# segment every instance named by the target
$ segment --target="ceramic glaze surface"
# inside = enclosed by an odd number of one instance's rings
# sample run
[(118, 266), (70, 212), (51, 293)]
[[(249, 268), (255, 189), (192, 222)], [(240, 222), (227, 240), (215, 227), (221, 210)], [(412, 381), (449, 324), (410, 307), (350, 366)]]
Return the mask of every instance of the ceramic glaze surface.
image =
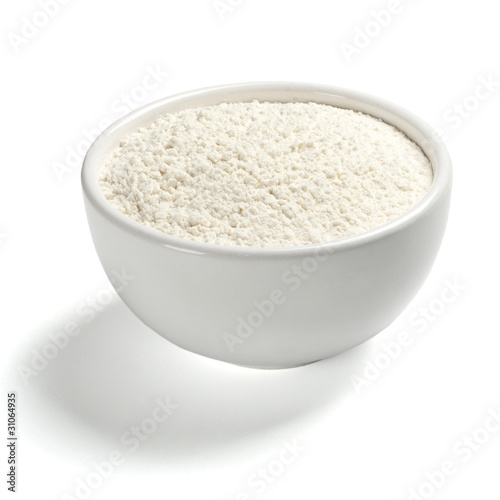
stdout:
[[(104, 131), (92, 145), (84, 161), (82, 180), (87, 217), (97, 253), (108, 276), (123, 269), (134, 278), (118, 292), (130, 309), (147, 325), (174, 344), (201, 355), (245, 366), (268, 368), (281, 368), (301, 365), (332, 356), (363, 342), (384, 329), (400, 314), (421, 287), (433, 264), (445, 230), (451, 189), (451, 164), (446, 148), (430, 127), (414, 115), (391, 103), (353, 91), (321, 85), (273, 82), (230, 85), (190, 92), (157, 101), (129, 114)], [(226, 102), (250, 101), (255, 99), (284, 102), (314, 102), (352, 109), (373, 115), (398, 128), (421, 147), (432, 163), (434, 178), (431, 188), (421, 201), (404, 215), (372, 231), (318, 245), (284, 248), (225, 247), (181, 239), (164, 234), (130, 220), (109, 204), (99, 187), (98, 173), (107, 156), (118, 144), (123, 135), (149, 123), (162, 113)]]

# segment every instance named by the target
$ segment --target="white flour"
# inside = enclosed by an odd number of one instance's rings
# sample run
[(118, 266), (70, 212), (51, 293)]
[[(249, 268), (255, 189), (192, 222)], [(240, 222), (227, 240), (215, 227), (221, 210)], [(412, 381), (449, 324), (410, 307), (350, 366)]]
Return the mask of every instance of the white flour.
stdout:
[(274, 103), (254, 101), (250, 103), (223, 104), (164, 115), (149, 126), (125, 137), (100, 172), (100, 185), (106, 197), (115, 208), (135, 221), (173, 236), (207, 243), (259, 247), (281, 247), (313, 244), (353, 235), (375, 228), (400, 216), (420, 200), (432, 183), (432, 167), (419, 147), (394, 127), (366, 114), (314, 103)]

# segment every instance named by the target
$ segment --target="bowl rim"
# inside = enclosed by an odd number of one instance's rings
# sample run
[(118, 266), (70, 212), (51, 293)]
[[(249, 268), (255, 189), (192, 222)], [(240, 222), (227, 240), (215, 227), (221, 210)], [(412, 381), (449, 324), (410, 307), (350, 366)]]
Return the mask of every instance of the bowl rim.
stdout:
[[(334, 86), (301, 82), (273, 81), (241, 83), (212, 86), (180, 93), (151, 102), (121, 117), (103, 131), (93, 142), (85, 155), (82, 166), (81, 179), (84, 196), (95, 209), (111, 223), (125, 231), (155, 244), (188, 253), (230, 256), (275, 257), (306, 257), (323, 253), (331, 253), (365, 245), (400, 231), (426, 215), (450, 191), (452, 179), (451, 161), (445, 144), (432, 127), (413, 113), (387, 100), (358, 91)], [(123, 129), (132, 126), (151, 113), (169, 113), (161, 109), (187, 100), (220, 97), (220, 102), (229, 101), (235, 102), (243, 99), (224, 99), (231, 92), (249, 95), (259, 92), (291, 92), (297, 96), (308, 94), (332, 98), (370, 108), (374, 112), (361, 111), (383, 120), (401, 130), (422, 149), (431, 162), (433, 170), (433, 183), (420, 201), (399, 217), (375, 228), (355, 235), (315, 244), (283, 247), (256, 247), (221, 245), (196, 241), (170, 235), (137, 222), (124, 215), (107, 200), (99, 185), (99, 161), (109, 147), (108, 140), (117, 138)], [(319, 102), (322, 100), (293, 98), (300, 102)], [(403, 128), (412, 129), (418, 138), (412, 137)], [(333, 106), (354, 109), (340, 103)], [(198, 107), (203, 105), (187, 105), (182, 108)], [(253, 99), (249, 96), (246, 101)]]

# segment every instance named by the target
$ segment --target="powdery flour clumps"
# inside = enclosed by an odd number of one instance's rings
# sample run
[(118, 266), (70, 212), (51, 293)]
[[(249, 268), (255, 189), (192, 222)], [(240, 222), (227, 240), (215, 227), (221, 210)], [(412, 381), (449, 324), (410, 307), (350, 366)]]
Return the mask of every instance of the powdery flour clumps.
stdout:
[(373, 229), (402, 215), (421, 199), (430, 186), (433, 178), (430, 162), (418, 146), (397, 129), (376, 118), (359, 112), (313, 103), (277, 103), (252, 101), (247, 103), (229, 103), (165, 114), (149, 126), (125, 137), (100, 171), (100, 185), (108, 201), (121, 212), (135, 221), (173, 236), (207, 243), (259, 247), (281, 247), (314, 244), (354, 235)]

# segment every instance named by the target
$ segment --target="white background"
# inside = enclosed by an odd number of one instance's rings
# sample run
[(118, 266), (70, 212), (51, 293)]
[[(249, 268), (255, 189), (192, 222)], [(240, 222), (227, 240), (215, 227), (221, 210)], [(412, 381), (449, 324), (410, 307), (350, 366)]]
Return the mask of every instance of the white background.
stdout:
[[(41, 28), (26, 27), (31, 20), (44, 24), (38, 1), (3, 2), (1, 20), (1, 61), (2, 159), (0, 187), (0, 266), (2, 399), (10, 391), (18, 392), (18, 499), (84, 498), (76, 489), (78, 480), (100, 482), (93, 468), (116, 450), (125, 460), (87, 496), (97, 499), (239, 499), (250, 498), (271, 499), (387, 499), (428, 498), (451, 499), (500, 498), (500, 436), (488, 415), (500, 411), (498, 218), (500, 81), (498, 16), (490, 0), (456, 1), (365, 0), (356, 2), (233, 0), (222, 1), (218, 12), (211, 0), (188, 1), (72, 0), (61, 6)], [(84, 213), (79, 178), (81, 154), (68, 151), (87, 148), (86, 136), (133, 107), (176, 93), (209, 85), (260, 80), (285, 80), (324, 83), (379, 95), (413, 111), (444, 133), (454, 164), (453, 198), (448, 229), (435, 266), (417, 297), (389, 328), (365, 344), (338, 357), (297, 369), (270, 371), (243, 369), (206, 359), (174, 347), (139, 322), (117, 298), (91, 316), (88, 302), (107, 295), (109, 285), (93, 248)], [(121, 435), (152, 416), (156, 399), (168, 397), (180, 407), (133, 452), (121, 442)], [(72, 320), (80, 333), (42, 367), (35, 359)], [(389, 361), (380, 353), (405, 330), (412, 340)], [(278, 461), (285, 444), (294, 442), (300, 449), (292, 463), (281, 465)], [(433, 474), (439, 488), (424, 482), (448, 460), (453, 475)], [(156, 71), (157, 81), (145, 91), (141, 84), (149, 71)], [(390, 7), (395, 11), (387, 22), (375, 13)], [(260, 483), (251, 480), (264, 471), (272, 481)], [(7, 448), (2, 447), (2, 471), (6, 472)], [(353, 379), (369, 376), (357, 391)], [(6, 436), (6, 417), (2, 417), (0, 437)], [(356, 47), (349, 58), (344, 43)]]

